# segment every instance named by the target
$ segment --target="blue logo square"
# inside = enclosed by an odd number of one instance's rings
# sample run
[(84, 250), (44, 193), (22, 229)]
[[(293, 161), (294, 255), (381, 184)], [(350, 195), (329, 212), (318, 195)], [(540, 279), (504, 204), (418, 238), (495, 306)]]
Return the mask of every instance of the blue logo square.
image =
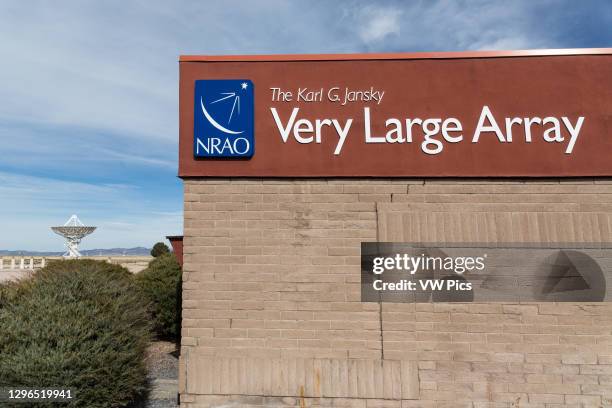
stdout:
[(194, 120), (194, 157), (217, 158), (251, 158), (254, 153), (254, 89), (252, 81), (243, 79), (234, 79), (230, 80), (195, 80)]

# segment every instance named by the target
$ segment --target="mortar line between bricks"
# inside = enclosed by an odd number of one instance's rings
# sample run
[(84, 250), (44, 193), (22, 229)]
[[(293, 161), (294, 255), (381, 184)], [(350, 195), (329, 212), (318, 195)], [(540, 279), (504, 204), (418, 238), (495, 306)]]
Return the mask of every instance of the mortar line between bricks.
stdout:
[[(185, 395), (208, 396), (239, 397), (252, 397), (275, 398), (294, 398), (298, 399), (302, 396), (294, 395), (266, 394), (225, 393), (207, 393), (195, 394), (187, 394)], [(319, 396), (305, 396), (302, 398), (309, 399), (332, 399), (347, 400), (345, 399), (354, 400), (368, 400), (391, 401), (414, 401), (418, 399), (414, 398), (400, 398), (378, 397), (357, 397), (359, 396), (352, 397), (348, 397), (344, 396), (340, 397), (334, 396), (329, 396), (325, 397)]]
[[(379, 308), (379, 326), (380, 336), (381, 348), (380, 346), (381, 352), (381, 366), (384, 359), (384, 338), (382, 310), (383, 305), (382, 300), (381, 294), (379, 292), (379, 298), (378, 302)], [(376, 224), (376, 239), (377, 243), (380, 239), (379, 232), (379, 220), (378, 203), (377, 201), (375, 206)], [(392, 194), (390, 194), (390, 198), (392, 201)]]

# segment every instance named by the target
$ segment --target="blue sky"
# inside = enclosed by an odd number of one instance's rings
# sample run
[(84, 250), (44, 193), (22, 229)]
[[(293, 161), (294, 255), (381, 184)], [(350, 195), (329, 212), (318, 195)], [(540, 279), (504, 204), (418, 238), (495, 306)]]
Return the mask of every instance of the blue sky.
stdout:
[(178, 56), (182, 54), (331, 53), (598, 47), (612, 47), (612, 3), (606, 0), (570, 1), (300, 1), (271, 0), (253, 1), (37, 1), (7, 0), (0, 2), (0, 144), (0, 249), (62, 250), (63, 241), (49, 230), (50, 225), (62, 224), (75, 212), (85, 223), (97, 225), (99, 230), (83, 242), (82, 248), (149, 246), (169, 234), (182, 233), (182, 183), (177, 177), (177, 130)]

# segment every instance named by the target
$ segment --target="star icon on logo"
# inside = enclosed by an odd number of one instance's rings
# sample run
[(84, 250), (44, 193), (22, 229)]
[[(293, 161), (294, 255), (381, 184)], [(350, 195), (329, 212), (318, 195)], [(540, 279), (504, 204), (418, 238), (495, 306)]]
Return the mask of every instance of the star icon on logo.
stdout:
[(246, 82), (242, 82), (244, 83), (241, 83), (241, 87), (244, 91), (245, 90), (248, 88), (248, 84)]

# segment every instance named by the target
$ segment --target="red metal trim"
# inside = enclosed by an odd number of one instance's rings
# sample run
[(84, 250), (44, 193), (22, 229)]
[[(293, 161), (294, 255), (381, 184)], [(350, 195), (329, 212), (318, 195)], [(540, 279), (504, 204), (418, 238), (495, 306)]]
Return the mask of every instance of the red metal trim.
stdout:
[(548, 49), (504, 51), (472, 51), (450, 52), (426, 52), (404, 53), (372, 53), (350, 54), (289, 54), (267, 55), (183, 55), (179, 57), (179, 62), (251, 62), (274, 61), (331, 61), (354, 60), (409, 60), (432, 59), (458, 59), (481, 58), (526, 57), (549, 56), (586, 55), (612, 55), (612, 48), (579, 48), (577, 49)]

